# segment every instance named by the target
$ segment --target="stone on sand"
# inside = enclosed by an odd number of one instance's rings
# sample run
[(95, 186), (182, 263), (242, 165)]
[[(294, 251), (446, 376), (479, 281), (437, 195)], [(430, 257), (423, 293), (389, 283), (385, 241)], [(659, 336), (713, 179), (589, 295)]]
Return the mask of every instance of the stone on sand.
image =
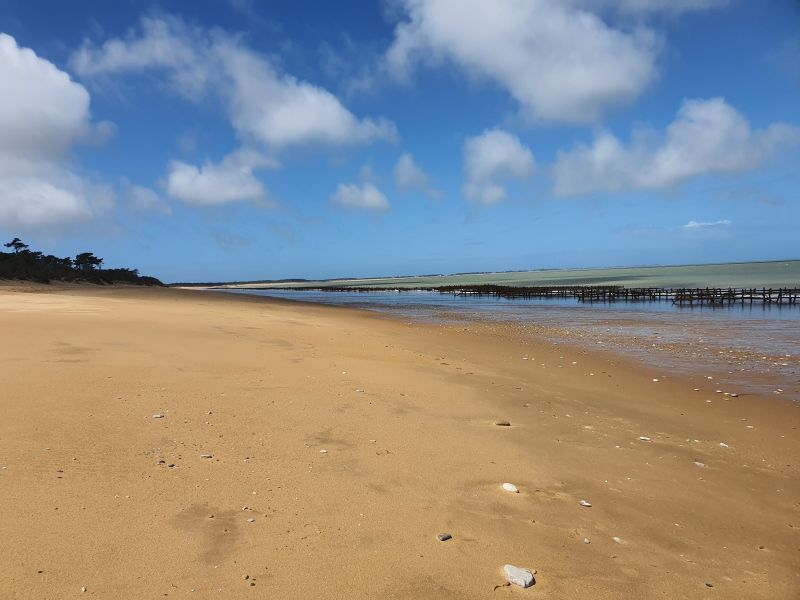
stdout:
[(519, 493), (517, 486), (511, 483), (506, 482), (502, 484), (502, 488), (506, 491), (512, 493)]
[(529, 570), (508, 564), (504, 565), (504, 572), (509, 583), (520, 586), (524, 588), (530, 587), (534, 582), (533, 573)]
[(511, 425), (509, 421), (505, 420), (498, 420), (500, 421), (495, 421), (494, 425), (504, 427), (508, 427)]

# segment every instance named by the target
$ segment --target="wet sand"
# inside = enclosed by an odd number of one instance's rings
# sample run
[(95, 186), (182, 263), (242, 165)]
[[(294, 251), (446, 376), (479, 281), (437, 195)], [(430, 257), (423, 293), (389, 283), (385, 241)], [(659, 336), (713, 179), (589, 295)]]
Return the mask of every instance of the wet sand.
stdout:
[[(695, 598), (798, 598), (800, 594), (800, 407), (781, 398), (717, 393), (715, 380), (651, 370), (615, 355), (538, 341), (515, 325), (465, 323), (450, 327), (408, 323), (367, 312), (197, 291), (1, 284), (0, 289), (0, 508), (0, 586), (2, 598), (269, 598)], [(527, 589), (503, 586), (505, 562), (537, 570), (535, 587)], [(513, 482), (521, 493), (504, 492), (502, 482)], [(444, 543), (435, 538), (443, 531), (454, 536)]]

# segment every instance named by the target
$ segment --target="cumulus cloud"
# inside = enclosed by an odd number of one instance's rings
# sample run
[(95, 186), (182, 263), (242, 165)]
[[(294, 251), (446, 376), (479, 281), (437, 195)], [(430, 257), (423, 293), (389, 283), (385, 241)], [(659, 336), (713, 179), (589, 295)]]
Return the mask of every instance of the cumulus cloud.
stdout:
[(207, 162), (200, 167), (180, 161), (174, 161), (170, 164), (167, 185), (168, 194), (188, 204), (208, 206), (240, 201), (267, 201), (267, 191), (261, 182), (253, 173), (254, 169), (274, 166), (274, 162), (270, 159), (254, 153), (238, 152), (227, 156), (219, 163)]
[(507, 195), (505, 184), (510, 181), (524, 179), (531, 175), (535, 167), (535, 160), (531, 150), (520, 141), (518, 137), (499, 129), (485, 130), (481, 135), (467, 139), (464, 145), (464, 164), (466, 181), (463, 187), (464, 196), (470, 200), (485, 204), (493, 204), (504, 200)]
[(396, 185), (402, 191), (406, 192), (415, 191), (419, 191), (432, 198), (438, 198), (442, 196), (442, 192), (432, 187), (430, 183), (430, 179), (428, 175), (416, 162), (411, 154), (407, 153), (401, 155), (394, 167), (393, 171)]
[(87, 40), (71, 59), (71, 65), (78, 74), (87, 78), (129, 73), (160, 73), (165, 75), (169, 87), (187, 98), (196, 98), (212, 93), (219, 95), (226, 106), (232, 124), (242, 140), (249, 143), (260, 143), (274, 149), (292, 145), (319, 143), (337, 145), (396, 139), (396, 127), (386, 119), (358, 119), (329, 91), (284, 73), (268, 58), (248, 48), (236, 37), (217, 30), (212, 31), (188, 25), (177, 17), (150, 17), (141, 19), (141, 32), (130, 32), (126, 37), (110, 39), (98, 47)]
[(339, 184), (335, 193), (331, 197), (329, 202), (342, 208), (363, 210), (375, 212), (387, 212), (391, 208), (388, 200), (384, 193), (379, 190), (375, 185), (369, 182), (364, 182), (360, 184)]
[(13, 37), (0, 33), (0, 79), (3, 83), (3, 90), (0, 94), (0, 225), (9, 228), (27, 229), (42, 226), (54, 226), (87, 219), (109, 207), (112, 196), (107, 187), (96, 184), (77, 172), (69, 160), (69, 151), (77, 143), (93, 140), (97, 136), (104, 136), (111, 128), (110, 124), (92, 125), (90, 118), (90, 97), (87, 90), (50, 62), (36, 55), (32, 50), (19, 47)]
[(732, 222), (726, 219), (710, 222), (699, 222), (691, 220), (681, 227), (683, 230), (692, 231), (698, 231), (708, 229), (731, 226)]
[(530, 117), (540, 120), (585, 123), (597, 121), (607, 109), (633, 101), (656, 75), (655, 60), (658, 43), (653, 32), (643, 27), (627, 32), (610, 27), (598, 16), (562, 0), (399, 0), (408, 18), (396, 26), (393, 41), (386, 55), (387, 68), (397, 79), (407, 79), (418, 62), (434, 65), (446, 62), (456, 65), (474, 78), (491, 80), (508, 91)]
[(626, 145), (609, 132), (599, 132), (591, 145), (582, 144), (569, 151), (559, 153), (553, 169), (555, 180), (555, 192), (559, 195), (573, 195), (601, 191), (620, 191), (630, 189), (653, 189), (674, 186), (701, 175), (742, 172), (754, 169), (777, 152), (779, 148), (800, 143), (800, 127), (781, 123), (773, 124), (763, 130), (753, 130), (744, 116), (719, 97), (705, 100), (685, 100), (675, 119), (662, 134), (642, 129), (634, 131), (631, 141)]

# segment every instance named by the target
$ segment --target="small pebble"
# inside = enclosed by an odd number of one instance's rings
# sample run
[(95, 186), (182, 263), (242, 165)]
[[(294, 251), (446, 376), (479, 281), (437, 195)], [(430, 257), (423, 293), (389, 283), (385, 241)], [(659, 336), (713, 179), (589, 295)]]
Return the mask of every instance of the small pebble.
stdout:
[(247, 522), (251, 523), (255, 522), (255, 519), (253, 518), (249, 518), (248, 517)]
[(452, 539), (452, 538), (451, 534), (447, 533), (441, 533), (437, 535), (437, 539), (442, 542), (448, 541), (448, 540)]
[(651, 441), (651, 438), (647, 436), (639, 436), (639, 438), (637, 438), (641, 441)]
[(693, 464), (701, 468), (705, 468), (703, 467), (707, 466), (703, 463), (695, 460)]
[(164, 415), (162, 414), (156, 414), (152, 415), (152, 418), (156, 419), (160, 419), (164, 418)]
[(584, 507), (591, 507), (592, 505), (591, 503), (587, 501), (582, 499), (583, 500), (580, 500), (579, 504)]
[(616, 536), (612, 537), (612, 539), (615, 543), (620, 544), (622, 543), (622, 539)]
[(589, 538), (584, 537), (586, 538), (583, 539), (583, 543), (588, 545), (589, 544), (591, 543), (589, 539)]
[(495, 421), (494, 425), (504, 427), (508, 427), (511, 425), (509, 421)]
[(518, 487), (511, 483), (504, 483), (503, 482), (502, 487), (505, 491), (512, 493), (519, 493)]
[(322, 450), (319, 450), (319, 453), (325, 454), (328, 453), (328, 450), (324, 449), (320, 449)]
[(719, 445), (722, 448), (729, 448), (729, 445), (723, 442), (720, 442)]
[(204, 454), (200, 455), (200, 458), (205, 459), (209, 459), (213, 458), (213, 455), (209, 454)]
[(652, 381), (655, 382), (659, 382), (659, 379), (655, 378), (653, 378)]

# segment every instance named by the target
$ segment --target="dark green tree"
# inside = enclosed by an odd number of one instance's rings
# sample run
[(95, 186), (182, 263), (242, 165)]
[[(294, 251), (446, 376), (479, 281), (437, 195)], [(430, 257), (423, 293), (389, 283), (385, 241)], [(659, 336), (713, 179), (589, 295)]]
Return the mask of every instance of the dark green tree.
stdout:
[(78, 254), (73, 261), (76, 268), (85, 273), (93, 271), (97, 268), (99, 268), (103, 261), (103, 259), (96, 257), (92, 252), (83, 252), (85, 253)]
[(23, 242), (20, 238), (16, 237), (13, 240), (3, 245), (6, 247), (13, 249), (15, 253), (19, 253), (21, 251), (26, 250), (29, 246)]

